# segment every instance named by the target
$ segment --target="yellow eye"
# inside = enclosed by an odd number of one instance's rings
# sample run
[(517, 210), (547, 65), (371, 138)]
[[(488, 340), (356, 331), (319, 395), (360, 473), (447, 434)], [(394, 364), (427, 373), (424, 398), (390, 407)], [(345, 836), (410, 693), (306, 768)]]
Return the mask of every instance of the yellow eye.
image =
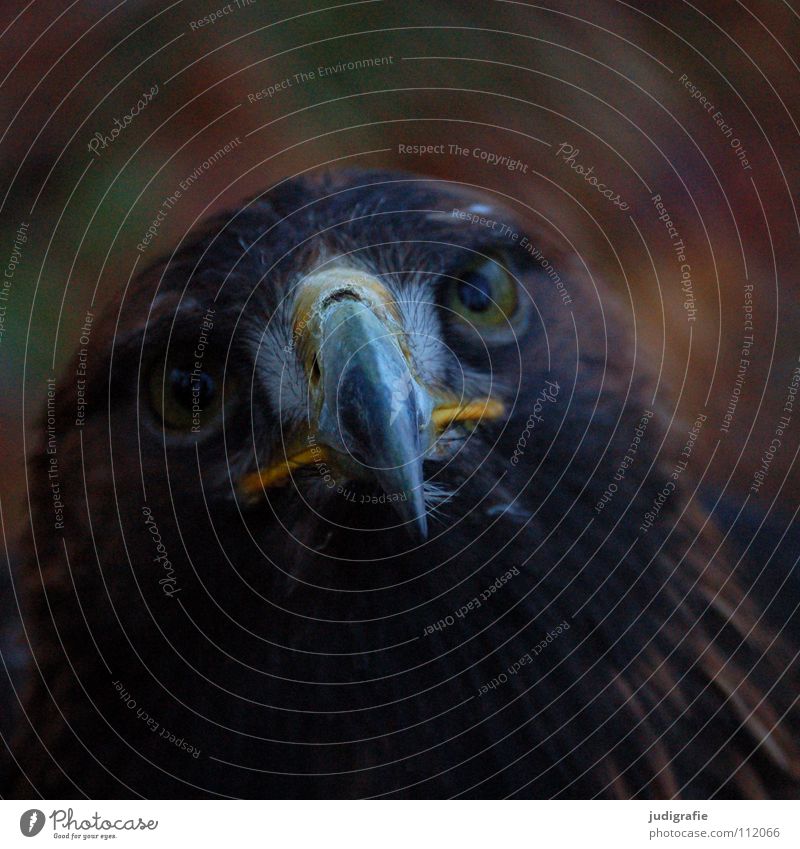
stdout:
[(455, 275), (456, 279), (452, 280), (449, 289), (448, 306), (470, 322), (478, 325), (489, 326), (503, 325), (513, 317), (518, 307), (517, 285), (513, 277), (503, 266), (498, 259), (479, 257)]
[(222, 402), (221, 380), (217, 370), (210, 368), (195, 368), (191, 366), (183, 367), (162, 363), (152, 370), (149, 382), (150, 399), (152, 407), (168, 428), (186, 432), (199, 433), (215, 421), (220, 410)]

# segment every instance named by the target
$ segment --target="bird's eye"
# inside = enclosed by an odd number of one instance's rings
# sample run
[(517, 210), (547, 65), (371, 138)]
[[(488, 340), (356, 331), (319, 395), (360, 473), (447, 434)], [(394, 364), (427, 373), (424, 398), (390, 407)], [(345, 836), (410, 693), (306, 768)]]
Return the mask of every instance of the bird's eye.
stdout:
[(453, 275), (449, 289), (448, 306), (468, 321), (483, 326), (495, 326), (504, 324), (515, 314), (518, 305), (517, 286), (513, 277), (506, 269), (498, 258), (479, 257)]
[(149, 383), (150, 400), (153, 408), (166, 426), (172, 430), (199, 433), (216, 420), (222, 404), (221, 377), (217, 370), (211, 367), (196, 367), (196, 365), (179, 366), (162, 363), (152, 370)]

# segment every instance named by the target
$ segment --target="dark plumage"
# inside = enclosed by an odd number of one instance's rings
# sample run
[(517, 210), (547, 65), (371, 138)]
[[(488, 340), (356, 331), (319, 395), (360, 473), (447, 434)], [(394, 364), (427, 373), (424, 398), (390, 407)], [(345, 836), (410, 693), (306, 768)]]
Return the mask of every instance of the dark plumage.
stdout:
[[(670, 424), (652, 378), (625, 330), (627, 317), (552, 231), (525, 210), (455, 184), (366, 171), (289, 180), (208, 225), (205, 232), (132, 284), (91, 332), (86, 425), (75, 428), (76, 386), (71, 376), (59, 382), (56, 419), (59, 472), (69, 499), (63, 531), (54, 531), (46, 450), (33, 457), (34, 524), (22, 575), (32, 659), (14, 740), (8, 793), (24, 796), (397, 796), (666, 797), (794, 795), (798, 772), (794, 647), (779, 638), (701, 504), (695, 486), (705, 463), (694, 455), (647, 533), (639, 528), (678, 461), (692, 422)], [(344, 257), (346, 266), (376, 277), (402, 307), (405, 354), (428, 385), (469, 397), (493, 397), (506, 405), (500, 418), (447, 429), (446, 457), (425, 460), (428, 541), (401, 527), (396, 504), (379, 504), (380, 485), (335, 474), (331, 490), (319, 461), (301, 466), (288, 484), (243, 497), (239, 482), (273, 460), (308, 421), (303, 412), (317, 368), (287, 315), (297, 283), (314, 268)], [(195, 351), (206, 321), (202, 367), (225, 377), (225, 414), (200, 434), (167, 434), (151, 409), (152, 374), (167, 351)], [(483, 255), (500, 259), (524, 287), (510, 321), (477, 333), (454, 314), (453, 286), (472, 286), (464, 300), (485, 308), (473, 261)], [(630, 466), (618, 472), (646, 412), (651, 410)], [(556, 269), (566, 289), (561, 291), (522, 236)], [(612, 481), (619, 487), (600, 512), (594, 509)]]

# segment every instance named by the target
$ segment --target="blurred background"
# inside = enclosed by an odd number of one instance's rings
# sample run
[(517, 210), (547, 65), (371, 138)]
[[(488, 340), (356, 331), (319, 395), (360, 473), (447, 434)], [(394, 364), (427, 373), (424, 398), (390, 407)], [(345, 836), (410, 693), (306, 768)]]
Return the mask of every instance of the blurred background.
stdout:
[[(370, 0), (348, 3), (239, 0), (190, 3), (38, 0), (4, 3), (0, 12), (0, 203), (0, 443), (5, 460), (0, 488), (5, 529), (12, 533), (24, 516), (24, 456), (40, 433), (47, 378), (58, 377), (78, 346), (87, 311), (98, 314), (108, 297), (146, 264), (171, 250), (199, 220), (295, 174), (332, 164), (401, 168), (491, 188), (522, 200), (537, 217), (562, 231), (592, 272), (618, 294), (645, 352), (663, 369), (686, 420), (706, 408), (710, 418), (700, 437), (710, 452), (718, 442), (714, 475), (734, 491), (746, 492), (775, 433), (800, 352), (798, 174), (800, 18), (790, 2), (561, 2), (544, 3)], [(792, 513), (799, 493), (793, 463), (800, 431), (800, 404), (775, 454), (759, 500)], [(620, 197), (613, 204), (575, 166), (580, 163)], [(444, 145), (443, 152), (403, 153), (405, 145)], [(685, 247), (688, 283), (674, 249)], [(720, 426), (734, 398), (735, 411), (727, 431)], [(747, 364), (742, 373), (741, 349), (751, 335)], [(505, 155), (519, 165), (492, 164)]]

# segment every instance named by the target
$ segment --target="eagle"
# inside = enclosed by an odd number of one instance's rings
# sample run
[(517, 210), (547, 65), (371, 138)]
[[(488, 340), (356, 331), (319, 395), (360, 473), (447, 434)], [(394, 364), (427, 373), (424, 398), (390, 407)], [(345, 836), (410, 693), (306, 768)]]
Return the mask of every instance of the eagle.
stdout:
[[(343, 169), (288, 178), (213, 219), (133, 280), (124, 280), (53, 391), (29, 473), (31, 523), (14, 586), (23, 606), (17, 648), (26, 658), (7, 707), (15, 712), (3, 788), (15, 797), (166, 798), (748, 798), (796, 795), (799, 768), (794, 639), (756, 595), (702, 493), (701, 417), (682, 420), (611, 285), (546, 217), (516, 198), (470, 184), (400, 172)], [(54, 481), (63, 510), (54, 513)]]

